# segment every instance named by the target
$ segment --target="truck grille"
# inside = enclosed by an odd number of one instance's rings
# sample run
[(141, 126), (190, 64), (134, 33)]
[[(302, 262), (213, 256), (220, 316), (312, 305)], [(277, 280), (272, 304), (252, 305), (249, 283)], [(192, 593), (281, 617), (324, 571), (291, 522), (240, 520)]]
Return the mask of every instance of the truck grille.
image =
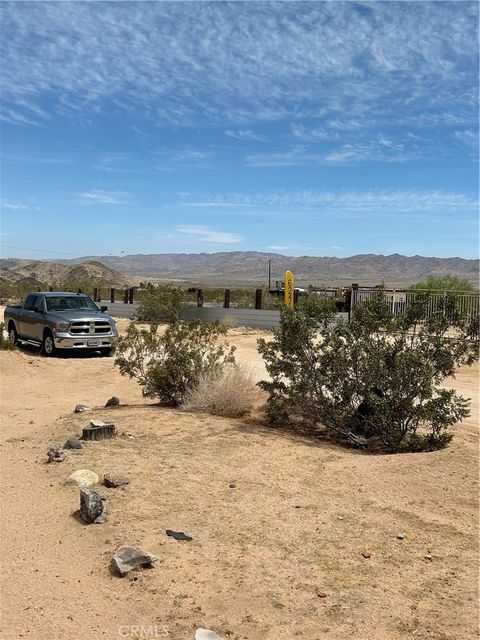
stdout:
[(111, 332), (111, 326), (109, 322), (102, 320), (98, 320), (94, 321), (83, 321), (71, 322), (69, 332), (74, 335), (90, 335), (107, 334)]

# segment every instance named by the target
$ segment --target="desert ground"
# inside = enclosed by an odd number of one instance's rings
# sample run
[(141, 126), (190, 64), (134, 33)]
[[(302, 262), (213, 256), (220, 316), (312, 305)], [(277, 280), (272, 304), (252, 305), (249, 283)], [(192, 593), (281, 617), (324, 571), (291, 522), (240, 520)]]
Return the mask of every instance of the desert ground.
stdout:
[[(1, 551), (2, 611), (0, 635), (1, 639), (76, 640), (143, 638), (193, 639), (198, 626), (214, 630), (225, 640), (392, 640), (415, 637), (442, 640), (478, 638), (478, 367), (461, 370), (450, 384), (472, 399), (472, 417), (456, 427), (456, 438), (446, 450), (431, 453), (376, 456), (272, 430), (253, 420), (234, 420), (161, 408), (143, 397), (136, 382), (121, 377), (110, 358), (88, 356), (48, 359), (29, 346), (15, 352), (1, 352)], [(131, 484), (115, 489), (99, 488), (107, 503), (108, 515), (105, 524), (85, 525), (78, 519), (79, 489), (63, 483), (72, 470), (83, 468), (128, 476)], [(113, 440), (86, 443), (83, 449), (68, 451), (65, 462), (46, 464), (46, 452), (52, 444), (80, 434), (91, 418), (115, 423), (120, 434)], [(110, 557), (123, 545), (138, 546), (159, 556), (154, 567), (121, 579), (109, 573)], [(231, 329), (229, 340), (238, 347), (237, 358), (252, 365), (260, 379), (264, 369), (255, 348), (259, 331)], [(194, 540), (181, 542), (165, 536), (166, 528), (186, 532)], [(105, 401), (116, 394), (123, 406), (106, 410)], [(78, 402), (93, 408), (90, 413), (73, 414)]]

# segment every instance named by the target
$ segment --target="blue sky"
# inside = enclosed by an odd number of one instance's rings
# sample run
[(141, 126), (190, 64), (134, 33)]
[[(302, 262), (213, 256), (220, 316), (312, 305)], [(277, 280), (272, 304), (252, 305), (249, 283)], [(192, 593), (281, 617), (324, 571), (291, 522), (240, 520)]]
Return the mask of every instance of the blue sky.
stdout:
[(478, 5), (474, 2), (133, 2), (96, 2), (1, 2), (1, 100), (2, 158), (1, 165), (2, 255), (36, 259), (87, 255), (254, 250), (299, 255), (349, 255), (365, 253), (478, 257)]

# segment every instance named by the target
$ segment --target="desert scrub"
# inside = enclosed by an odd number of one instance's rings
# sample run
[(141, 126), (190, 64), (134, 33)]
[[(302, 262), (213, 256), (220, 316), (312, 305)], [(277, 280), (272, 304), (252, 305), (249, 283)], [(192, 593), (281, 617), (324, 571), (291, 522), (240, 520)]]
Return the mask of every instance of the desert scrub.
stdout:
[(4, 322), (0, 322), (0, 350), (5, 351), (12, 351), (18, 349), (10, 340), (7, 334), (6, 329)]
[(139, 321), (157, 325), (163, 322), (173, 322), (177, 321), (184, 303), (184, 298), (185, 294), (181, 288), (167, 284), (162, 284), (155, 286), (151, 284), (147, 284), (145, 289), (138, 294), (140, 302), (135, 315), (135, 319)]
[(118, 340), (115, 362), (122, 374), (136, 379), (142, 387), (142, 392), (145, 397), (157, 397), (162, 405), (177, 406), (183, 402), (188, 392), (197, 386), (204, 375), (216, 376), (220, 374), (224, 367), (235, 362), (234, 353), (235, 348), (218, 340), (226, 334), (227, 328), (217, 323), (208, 324), (197, 321), (186, 322), (178, 321), (170, 324), (163, 335), (157, 335), (154, 326), (149, 330), (140, 330), (131, 322), (124, 337)]
[(183, 408), (188, 411), (198, 411), (231, 418), (240, 417), (248, 413), (251, 409), (254, 401), (259, 392), (255, 382), (252, 370), (244, 364), (236, 364), (224, 368), (220, 373), (205, 372), (201, 377), (198, 384), (187, 394)]
[(427, 312), (428, 297), (418, 296), (401, 317), (393, 316), (381, 290), (375, 298), (357, 307), (350, 323), (336, 322), (333, 310), (308, 299), (294, 310), (284, 308), (281, 312), (281, 325), (271, 342), (259, 340), (259, 349), (271, 379), (263, 381), (259, 385), (268, 393), (267, 416), (271, 424), (286, 423), (291, 416), (301, 416), (313, 435), (323, 428), (333, 436), (356, 446), (380, 448), (387, 452), (437, 449), (446, 446), (452, 438), (451, 427), (469, 415), (469, 402), (454, 391), (438, 386), (445, 378), (453, 376), (458, 366), (473, 364), (478, 358), (478, 341), (471, 329), (471, 320), (463, 316), (452, 305), (429, 316)]

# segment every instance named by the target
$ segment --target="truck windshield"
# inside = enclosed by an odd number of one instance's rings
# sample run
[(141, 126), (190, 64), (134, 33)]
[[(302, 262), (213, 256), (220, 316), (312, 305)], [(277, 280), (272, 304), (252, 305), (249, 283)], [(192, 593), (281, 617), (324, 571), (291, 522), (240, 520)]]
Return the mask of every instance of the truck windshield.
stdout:
[(99, 312), (98, 308), (92, 300), (86, 296), (47, 296), (46, 299), (47, 311), (86, 311)]

